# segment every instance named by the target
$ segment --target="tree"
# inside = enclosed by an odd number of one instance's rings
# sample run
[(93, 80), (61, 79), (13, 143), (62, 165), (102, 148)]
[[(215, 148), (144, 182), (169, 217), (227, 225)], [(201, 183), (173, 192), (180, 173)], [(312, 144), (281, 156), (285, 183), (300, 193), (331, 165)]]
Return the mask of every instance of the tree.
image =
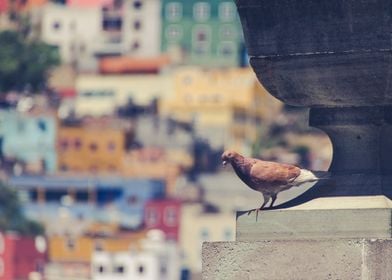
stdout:
[(36, 41), (29, 41), (23, 38), (22, 34), (12, 31), (2, 31), (0, 35), (0, 94), (12, 90), (20, 91), (27, 89), (34, 91), (45, 88), (47, 79), (48, 70), (52, 67), (59, 64), (60, 61), (57, 49), (42, 42)]
[(0, 231), (15, 231), (23, 235), (39, 235), (44, 233), (44, 229), (42, 225), (34, 221), (29, 220), (24, 216), (22, 211), (20, 202), (17, 194), (14, 190), (0, 182)]

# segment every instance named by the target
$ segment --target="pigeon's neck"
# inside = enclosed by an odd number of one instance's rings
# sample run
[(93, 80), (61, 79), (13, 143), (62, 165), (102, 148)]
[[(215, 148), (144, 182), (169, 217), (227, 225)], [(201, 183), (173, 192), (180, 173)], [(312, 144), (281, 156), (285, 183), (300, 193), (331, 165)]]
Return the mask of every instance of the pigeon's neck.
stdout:
[(247, 175), (249, 175), (250, 170), (250, 166), (246, 163), (245, 158), (242, 156), (237, 156), (237, 157), (233, 159), (232, 164), (233, 168), (236, 173), (242, 180), (246, 180)]

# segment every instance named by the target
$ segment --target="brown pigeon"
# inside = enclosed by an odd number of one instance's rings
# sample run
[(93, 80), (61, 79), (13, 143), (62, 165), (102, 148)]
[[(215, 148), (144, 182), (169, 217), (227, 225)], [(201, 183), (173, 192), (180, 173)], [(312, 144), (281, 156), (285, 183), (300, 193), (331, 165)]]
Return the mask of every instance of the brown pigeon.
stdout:
[(314, 172), (292, 165), (273, 162), (260, 160), (258, 159), (245, 157), (233, 151), (225, 151), (222, 155), (222, 160), (223, 166), (230, 162), (240, 179), (252, 189), (261, 192), (264, 198), (264, 202), (258, 210), (262, 210), (272, 197), (270, 208), (273, 206), (279, 192), (289, 189), (295, 186), (300, 186), (305, 183), (314, 182), (328, 177), (328, 172), (321, 172), (323, 171)]

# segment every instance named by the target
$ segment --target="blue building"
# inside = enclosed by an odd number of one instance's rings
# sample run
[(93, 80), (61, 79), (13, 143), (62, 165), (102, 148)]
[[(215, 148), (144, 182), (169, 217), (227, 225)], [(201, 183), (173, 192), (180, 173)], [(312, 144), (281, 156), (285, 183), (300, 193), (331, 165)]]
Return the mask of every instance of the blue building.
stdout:
[(55, 218), (59, 213), (65, 209), (76, 219), (115, 223), (128, 228), (136, 228), (142, 225), (145, 203), (150, 200), (164, 198), (165, 194), (165, 181), (148, 179), (136, 179), (112, 177), (73, 177), (51, 176), (19, 176), (10, 178), (9, 184), (17, 189), (23, 201), (23, 208), (28, 217), (39, 220)]
[(43, 170), (47, 172), (52, 172), (56, 171), (57, 162), (56, 151), (56, 139), (57, 123), (55, 115), (49, 114), (31, 114), (8, 110), (0, 110), (0, 137), (2, 140), (1, 151), (3, 156), (24, 162), (28, 165), (42, 165)]

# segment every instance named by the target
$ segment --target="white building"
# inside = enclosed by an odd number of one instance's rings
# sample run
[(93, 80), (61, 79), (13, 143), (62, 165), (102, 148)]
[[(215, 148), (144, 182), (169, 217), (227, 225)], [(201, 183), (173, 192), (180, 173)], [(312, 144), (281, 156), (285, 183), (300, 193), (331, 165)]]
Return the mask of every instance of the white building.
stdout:
[(182, 206), (180, 228), (180, 245), (183, 252), (184, 261), (183, 265), (189, 269), (193, 274), (197, 274), (201, 273), (202, 267), (202, 243), (206, 241), (212, 242), (215, 241), (235, 241), (235, 215), (233, 212), (223, 213), (209, 213), (203, 212), (203, 207), (199, 204), (186, 204)]
[(92, 54), (92, 42), (100, 41), (102, 20), (101, 7), (87, 8), (77, 7), (69, 7), (62, 5), (48, 4), (43, 8), (42, 15), (42, 22), (41, 39), (45, 42), (52, 45), (58, 46), (61, 58), (63, 63), (75, 63), (86, 68), (96, 69), (96, 61)]
[(179, 253), (176, 244), (165, 241), (164, 235), (161, 231), (155, 230), (151, 230), (147, 235), (147, 239), (143, 242), (141, 252), (135, 252), (127, 251), (109, 254), (108, 252), (98, 251), (93, 253), (91, 265), (91, 276), (92, 280), (125, 280), (129, 279), (140, 280), (175, 280), (180, 279), (180, 266)]
[(123, 54), (138, 57), (152, 57), (160, 55), (161, 39), (161, 4), (159, 0), (125, 0), (123, 10), (124, 12), (122, 30), (122, 36)]
[(90, 116), (97, 116), (112, 115), (119, 106), (125, 106), (130, 98), (135, 104), (142, 105), (148, 105), (154, 99), (164, 99), (171, 91), (172, 81), (168, 74), (145, 74), (141, 75), (135, 74), (130, 75), (80, 75), (76, 81), (76, 88), (78, 95), (75, 101), (75, 113), (77, 117)]

